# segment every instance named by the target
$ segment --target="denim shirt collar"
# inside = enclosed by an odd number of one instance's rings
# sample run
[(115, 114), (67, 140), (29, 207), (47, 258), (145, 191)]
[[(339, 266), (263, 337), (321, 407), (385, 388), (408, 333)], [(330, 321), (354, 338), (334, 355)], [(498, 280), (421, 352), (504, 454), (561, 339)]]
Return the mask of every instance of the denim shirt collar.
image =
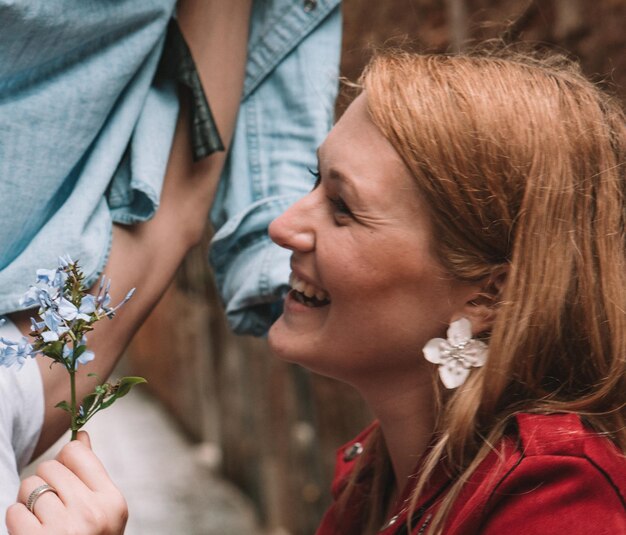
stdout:
[[(249, 41), (248, 56), (243, 93), (243, 99), (247, 98), (263, 81), (284, 58), (340, 4), (340, 0), (278, 0), (274, 2), (255, 1), (252, 20), (256, 23), (251, 26), (251, 33)], [(260, 19), (265, 19), (264, 24), (257, 24)]]

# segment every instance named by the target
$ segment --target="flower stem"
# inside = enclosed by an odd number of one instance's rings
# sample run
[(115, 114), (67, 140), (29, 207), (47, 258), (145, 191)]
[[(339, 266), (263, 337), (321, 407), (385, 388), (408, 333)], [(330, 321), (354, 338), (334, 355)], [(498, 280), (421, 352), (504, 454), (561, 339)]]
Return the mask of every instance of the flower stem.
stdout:
[(72, 370), (68, 370), (70, 375), (71, 398), (70, 402), (71, 414), (71, 440), (76, 440), (78, 431), (76, 423), (77, 417), (76, 396), (75, 373), (75, 369), (70, 369)]

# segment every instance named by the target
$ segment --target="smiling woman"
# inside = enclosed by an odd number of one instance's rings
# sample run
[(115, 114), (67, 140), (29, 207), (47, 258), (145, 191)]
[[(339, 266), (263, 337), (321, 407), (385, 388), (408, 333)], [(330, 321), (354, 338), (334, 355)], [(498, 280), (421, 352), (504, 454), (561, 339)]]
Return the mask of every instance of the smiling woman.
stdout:
[[(379, 386), (415, 381), (415, 376), (425, 373), (415, 363), (415, 347), (422, 347), (428, 339), (438, 335), (456, 311), (478, 294), (480, 286), (455, 283), (446, 275), (434, 256), (430, 222), (427, 209), (416, 193), (412, 177), (399, 155), (370, 120), (367, 110), (367, 98), (364, 93), (347, 111), (319, 150), (320, 180), (313, 192), (272, 223), (269, 235), (280, 245), (293, 250), (291, 265), (296, 284), (286, 300), (284, 314), (271, 329), (269, 340), (273, 350), (291, 360), (306, 364), (314, 370), (346, 381), (358, 387), (361, 380), (376, 377)], [(301, 297), (303, 291), (329, 297), (323, 306), (311, 306)], [(404, 324), (413, 326), (407, 329), (397, 327)]]
[(378, 419), (339, 455), (333, 503), (317, 534), (473, 534), (586, 533), (626, 532), (626, 360), (626, 218), (624, 164), (626, 145), (623, 111), (581, 76), (575, 66), (558, 57), (541, 58), (509, 52), (456, 56), (426, 56), (399, 52), (377, 56), (362, 75), (363, 90), (320, 147), (317, 186), (270, 225), (270, 237), (291, 252), (291, 286), (282, 315), (269, 331), (269, 344), (277, 356), (356, 386)]

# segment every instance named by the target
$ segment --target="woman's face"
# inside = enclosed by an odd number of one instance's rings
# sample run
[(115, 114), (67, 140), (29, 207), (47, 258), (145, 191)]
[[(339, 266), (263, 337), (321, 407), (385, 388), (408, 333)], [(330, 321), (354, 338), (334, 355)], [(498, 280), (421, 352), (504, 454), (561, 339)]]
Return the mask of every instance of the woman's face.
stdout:
[(278, 357), (301, 364), (311, 370), (355, 384), (362, 380), (388, 374), (413, 372), (423, 360), (421, 349), (430, 338), (444, 335), (449, 322), (473, 295), (474, 289), (452, 280), (446, 275), (433, 254), (432, 233), (428, 209), (419, 198), (413, 179), (400, 157), (367, 116), (366, 96), (361, 94), (348, 109), (319, 149), (319, 181), (317, 187), (271, 224), (269, 231), (274, 242), (291, 250), (292, 288), (286, 299), (283, 313), (268, 333), (270, 346)]

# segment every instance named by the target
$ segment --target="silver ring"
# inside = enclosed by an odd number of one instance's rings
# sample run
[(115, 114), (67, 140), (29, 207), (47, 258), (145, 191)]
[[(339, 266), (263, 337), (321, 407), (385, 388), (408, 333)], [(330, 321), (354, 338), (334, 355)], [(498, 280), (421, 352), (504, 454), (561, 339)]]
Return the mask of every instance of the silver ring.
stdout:
[(58, 496), (57, 490), (48, 484), (44, 484), (34, 489), (30, 494), (29, 494), (26, 505), (30, 512), (34, 514), (34, 507), (36, 502), (40, 496), (47, 492), (53, 492)]

